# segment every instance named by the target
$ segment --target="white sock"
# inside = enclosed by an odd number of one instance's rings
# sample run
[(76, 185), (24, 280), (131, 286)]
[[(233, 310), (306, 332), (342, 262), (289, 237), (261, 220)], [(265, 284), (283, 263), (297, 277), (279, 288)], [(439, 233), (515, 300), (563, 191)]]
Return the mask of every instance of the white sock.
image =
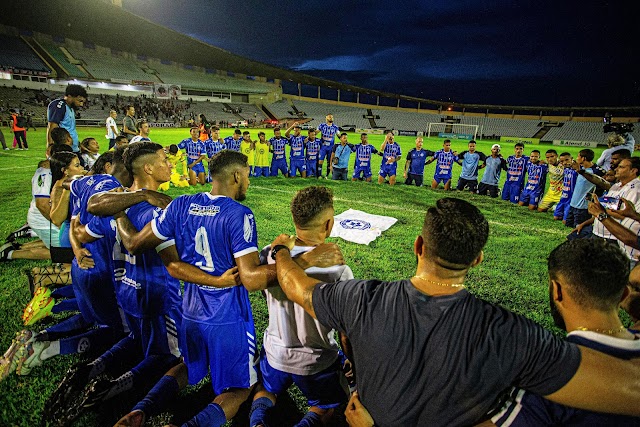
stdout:
[(10, 250), (12, 251), (9, 251), (7, 256), (7, 260), (11, 260), (12, 259), (12, 255), (14, 251), (15, 250)]

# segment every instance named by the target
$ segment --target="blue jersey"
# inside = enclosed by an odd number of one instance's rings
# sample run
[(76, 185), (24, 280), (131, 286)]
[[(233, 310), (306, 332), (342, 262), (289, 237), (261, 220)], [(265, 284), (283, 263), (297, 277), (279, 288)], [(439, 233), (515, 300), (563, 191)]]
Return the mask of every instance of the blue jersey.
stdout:
[[(600, 413), (568, 407), (548, 400), (541, 396), (522, 390), (514, 389), (510, 398), (499, 413), (491, 419), (498, 426), (548, 426), (573, 425), (596, 426), (639, 426), (640, 418), (612, 414)], [(615, 357), (626, 360), (640, 357), (640, 337), (636, 336), (636, 340), (625, 340), (588, 331), (575, 331), (568, 334), (566, 340), (575, 344), (584, 346)]]
[(285, 158), (285, 147), (289, 141), (283, 137), (278, 138), (272, 137), (269, 141), (271, 145), (273, 153), (272, 161), (280, 160)]
[[(227, 270), (235, 266), (235, 258), (258, 251), (257, 240), (257, 233), (254, 216), (250, 209), (228, 197), (214, 196), (209, 193), (179, 196), (169, 204), (160, 217), (152, 220), (152, 228), (155, 235), (162, 240), (174, 240), (179, 255), (182, 261), (196, 266), (208, 274), (220, 276)], [(207, 287), (185, 282), (183, 305), (183, 318), (198, 322), (216, 325), (253, 321), (247, 290), (242, 286), (234, 286), (226, 288)]]
[(467, 151), (463, 151), (458, 157), (459, 160), (462, 160), (462, 170), (460, 176), (460, 178), (468, 180), (477, 180), (478, 176), (478, 165), (480, 161), (484, 161), (487, 157), (481, 152), (477, 152), (471, 153)]
[(210, 138), (203, 142), (205, 149), (208, 158), (211, 158), (216, 154), (224, 149), (224, 148), (223, 144), (219, 141), (220, 140), (214, 141)]
[(454, 155), (452, 151), (445, 151), (442, 149), (434, 153), (433, 157), (436, 161), (436, 166), (434, 176), (451, 176), (453, 167), (452, 168), (453, 163), (457, 161), (458, 157)]
[(117, 299), (120, 300), (118, 294), (120, 281), (125, 272), (125, 249), (117, 232), (116, 221), (113, 217), (104, 217), (94, 216), (85, 227), (86, 233), (103, 242), (105, 247), (111, 247), (109, 260), (111, 264), (110, 269), (113, 273), (112, 277), (115, 286)]
[[(78, 216), (81, 224), (88, 225), (95, 216), (87, 212), (88, 201), (93, 195), (112, 190), (121, 187), (120, 182), (111, 175), (103, 174), (91, 175), (72, 181), (70, 186), (71, 194), (70, 203), (73, 203), (72, 217)], [(93, 242), (87, 243), (84, 247), (91, 252), (95, 265), (91, 271), (107, 274), (112, 276), (114, 267), (110, 260), (114, 245), (109, 239), (99, 239)]]
[(502, 169), (503, 170), (507, 170), (507, 164), (505, 160), (501, 156), (496, 157), (488, 156), (485, 160), (485, 167), (483, 176), (480, 183), (497, 186), (499, 182)]
[(309, 161), (316, 161), (318, 157), (318, 154), (320, 149), (320, 145), (321, 143), (319, 139), (315, 139), (314, 141), (307, 141), (306, 146), (306, 159)]
[(240, 145), (243, 140), (242, 138), (238, 138), (236, 141), (233, 137), (234, 136), (229, 136), (223, 139), (226, 146), (226, 150), (227, 149), (240, 152)]
[(201, 155), (206, 154), (205, 146), (203, 142), (199, 140), (194, 141), (194, 140), (190, 138), (186, 138), (176, 145), (181, 149), (185, 149), (188, 157), (191, 163), (199, 158)]
[(433, 151), (421, 149), (422, 150), (418, 150), (414, 147), (407, 155), (406, 160), (411, 162), (410, 164), (408, 172), (415, 175), (424, 175), (424, 169), (427, 158), (435, 154)]
[(516, 159), (515, 155), (507, 157), (507, 182), (516, 182), (523, 183), (524, 175), (529, 158), (528, 156), (522, 156)]
[(377, 154), (378, 150), (370, 144), (360, 144), (355, 146), (356, 157), (356, 161), (355, 168), (369, 168), (371, 160), (372, 154)]
[(576, 179), (577, 171), (570, 167), (564, 168), (563, 177), (563, 181), (562, 188), (561, 199), (570, 199), (572, 194), (574, 190)]
[(525, 190), (537, 192), (543, 192), (546, 184), (546, 178), (548, 171), (548, 165), (541, 163), (534, 164), (530, 162), (527, 165), (527, 175), (528, 177), (525, 186)]
[[(132, 255), (125, 251), (125, 274), (117, 278), (120, 282), (117, 295), (119, 304), (125, 312), (136, 317), (155, 317), (159, 315), (168, 313), (172, 308), (180, 305), (182, 301), (180, 294), (180, 282), (169, 275), (158, 253), (161, 250), (174, 244), (174, 240), (167, 240), (157, 247), (137, 255)], [(162, 209), (153, 206), (146, 202), (142, 202), (135, 205), (127, 210), (127, 215), (134, 226), (139, 230), (152, 220), (160, 216)]]
[(47, 114), (47, 121), (58, 124), (58, 126), (67, 130), (71, 136), (73, 141), (72, 145), (72, 149), (75, 153), (79, 151), (79, 140), (76, 128), (75, 113), (73, 109), (67, 105), (64, 99), (55, 99), (48, 105)]
[(322, 123), (318, 126), (318, 130), (322, 135), (322, 145), (327, 146), (333, 145), (335, 140), (335, 136), (339, 131), (339, 127), (334, 124), (329, 125), (326, 123)]
[(387, 161), (390, 157), (394, 157), (397, 160), (402, 154), (400, 146), (395, 142), (391, 143), (387, 143), (383, 151), (383, 159), (382, 163), (383, 165), (387, 163)]
[(288, 143), (291, 147), (290, 152), (290, 161), (299, 160), (305, 160), (305, 155), (304, 151), (305, 145), (304, 143), (305, 137), (301, 135), (299, 136), (290, 136)]

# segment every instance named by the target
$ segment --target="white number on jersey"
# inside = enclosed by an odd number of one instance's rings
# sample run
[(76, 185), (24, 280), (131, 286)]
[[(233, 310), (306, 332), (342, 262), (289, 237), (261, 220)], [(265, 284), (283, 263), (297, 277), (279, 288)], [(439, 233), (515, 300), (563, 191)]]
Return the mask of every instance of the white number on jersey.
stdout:
[(209, 245), (208, 239), (208, 235), (205, 227), (199, 227), (196, 233), (195, 240), (195, 251), (205, 259), (205, 264), (201, 261), (196, 262), (195, 265), (201, 269), (208, 272), (214, 272), (214, 266)]

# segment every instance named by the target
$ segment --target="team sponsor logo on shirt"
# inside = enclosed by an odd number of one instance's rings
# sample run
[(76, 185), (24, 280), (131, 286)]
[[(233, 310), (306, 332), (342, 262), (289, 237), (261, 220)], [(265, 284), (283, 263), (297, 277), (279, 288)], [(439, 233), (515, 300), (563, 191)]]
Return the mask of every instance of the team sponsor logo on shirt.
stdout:
[(107, 181), (100, 181), (95, 187), (95, 191), (99, 191), (106, 185)]
[[(205, 206), (199, 205), (195, 203), (191, 203), (189, 207), (188, 214), (198, 216), (213, 216), (217, 215), (220, 211), (220, 207), (213, 205), (209, 206)], [(159, 220), (162, 221), (163, 217)]]
[(251, 214), (245, 214), (244, 219), (244, 238), (247, 243), (250, 243), (253, 239), (253, 230), (254, 216)]
[(345, 219), (340, 222), (340, 224), (343, 228), (347, 229), (364, 230), (371, 228), (371, 224), (369, 222), (361, 220), (355, 219)]

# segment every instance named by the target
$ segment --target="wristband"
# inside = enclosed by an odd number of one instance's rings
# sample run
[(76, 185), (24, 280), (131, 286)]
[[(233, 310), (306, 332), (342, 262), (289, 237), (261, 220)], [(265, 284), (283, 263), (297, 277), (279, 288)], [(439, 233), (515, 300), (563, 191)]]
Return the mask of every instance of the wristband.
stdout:
[(290, 249), (285, 245), (276, 245), (271, 251), (271, 258), (275, 261), (277, 252), (283, 249), (285, 249), (290, 252)]

